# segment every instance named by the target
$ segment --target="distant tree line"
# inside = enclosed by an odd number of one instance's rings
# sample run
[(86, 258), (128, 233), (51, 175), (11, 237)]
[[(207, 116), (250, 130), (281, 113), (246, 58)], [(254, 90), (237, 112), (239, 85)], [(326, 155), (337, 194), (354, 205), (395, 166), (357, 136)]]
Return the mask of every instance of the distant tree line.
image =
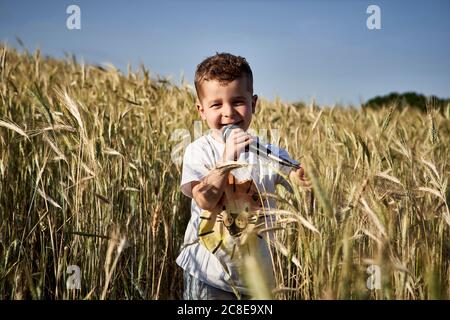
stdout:
[(444, 110), (450, 102), (450, 99), (442, 99), (435, 96), (427, 96), (413, 92), (407, 92), (401, 94), (394, 92), (387, 95), (381, 96), (377, 96), (369, 100), (361, 106), (364, 108), (378, 109), (394, 105), (398, 108), (403, 108), (406, 106), (419, 109), (425, 112), (427, 111), (427, 106), (437, 109)]

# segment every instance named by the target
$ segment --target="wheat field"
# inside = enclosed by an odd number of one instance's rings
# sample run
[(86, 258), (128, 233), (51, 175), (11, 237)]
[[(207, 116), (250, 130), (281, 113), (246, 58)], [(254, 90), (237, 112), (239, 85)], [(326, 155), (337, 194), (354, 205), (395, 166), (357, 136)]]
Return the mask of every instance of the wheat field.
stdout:
[[(173, 159), (174, 154), (182, 154), (181, 141), (192, 141), (199, 119), (195, 109), (195, 97), (191, 87), (185, 81), (178, 87), (167, 79), (152, 74), (145, 66), (123, 73), (111, 65), (104, 67), (84, 64), (72, 56), (62, 60), (41, 56), (40, 52), (22, 52), (0, 45), (0, 299), (180, 299), (182, 294), (182, 273), (175, 263), (190, 214), (190, 200), (180, 193), (181, 164)], [(313, 103), (295, 104), (260, 99), (252, 125), (253, 130), (267, 130), (269, 138), (275, 129), (279, 134), (278, 143), (303, 163), (312, 183), (312, 190), (295, 187), (293, 195), (280, 188), (276, 196), (280, 205), (274, 250), (277, 286), (275, 292), (256, 294), (255, 298), (294, 299), (450, 299), (450, 221), (448, 180), (450, 171), (450, 109), (436, 110), (430, 101), (428, 114), (410, 108), (398, 109), (393, 106), (378, 110), (339, 106), (318, 106)], [(77, 266), (80, 273), (79, 287), (69, 287), (72, 267)]]

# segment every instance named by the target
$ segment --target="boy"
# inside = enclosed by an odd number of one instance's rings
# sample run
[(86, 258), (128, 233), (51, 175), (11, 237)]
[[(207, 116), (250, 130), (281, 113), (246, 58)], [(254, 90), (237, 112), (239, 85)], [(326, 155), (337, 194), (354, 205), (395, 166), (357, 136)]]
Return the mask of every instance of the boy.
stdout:
[[(247, 152), (248, 146), (258, 139), (247, 134), (256, 106), (258, 96), (253, 94), (253, 77), (251, 69), (245, 58), (226, 53), (217, 54), (209, 57), (197, 66), (195, 78), (195, 86), (197, 94), (197, 109), (211, 131), (187, 146), (184, 157), (181, 186), (182, 193), (193, 199), (191, 205), (191, 217), (186, 230), (183, 249), (175, 262), (184, 269), (184, 299), (225, 299), (248, 298), (249, 291), (240, 276), (242, 256), (235, 252), (236, 244), (240, 244), (239, 240), (249, 225), (261, 225), (259, 217), (254, 212), (268, 211), (275, 208), (274, 199), (264, 198), (263, 194), (275, 193), (275, 185), (280, 183), (289, 188), (286, 182), (278, 172), (281, 171), (295, 181), (305, 182), (303, 168), (297, 169), (282, 166), (277, 168), (261, 157), (256, 157), (255, 153)], [(266, 232), (265, 239), (259, 235), (257, 250), (262, 259), (260, 266), (267, 277), (267, 282), (272, 289), (274, 285), (273, 266)], [(269, 145), (270, 150), (297, 164), (294, 160), (290, 159), (286, 151)], [(236, 160), (241, 163), (252, 163), (249, 167), (223, 166), (228, 162)], [(222, 136), (225, 127), (235, 125), (228, 136)], [(273, 226), (273, 218), (264, 218), (265, 227)]]

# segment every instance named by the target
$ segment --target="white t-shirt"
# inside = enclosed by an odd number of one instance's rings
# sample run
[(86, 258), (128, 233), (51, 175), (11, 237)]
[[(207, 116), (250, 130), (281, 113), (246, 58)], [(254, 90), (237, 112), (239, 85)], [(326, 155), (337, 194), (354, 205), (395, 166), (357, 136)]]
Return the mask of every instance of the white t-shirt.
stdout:
[[(198, 206), (193, 198), (191, 205), (191, 217), (186, 230), (182, 249), (176, 260), (177, 264), (193, 276), (210, 285), (226, 291), (233, 292), (232, 285), (243, 294), (249, 294), (238, 274), (238, 266), (225, 254), (219, 251), (213, 254), (198, 242), (198, 229), (202, 210)], [(216, 166), (222, 156), (225, 144), (215, 140), (209, 132), (187, 146), (184, 154), (181, 187), (181, 192), (192, 199), (191, 182), (200, 181)], [(280, 183), (289, 190), (289, 186), (278, 172), (288, 175), (291, 168), (282, 166), (277, 163), (258, 156), (251, 152), (242, 152), (237, 162), (245, 162), (252, 165), (246, 167), (232, 170), (231, 173), (239, 180), (252, 180), (260, 193), (275, 193), (275, 186)], [(272, 258), (266, 240), (259, 241), (260, 255), (263, 259), (262, 266), (268, 277), (269, 285), (273, 285), (274, 281), (272, 269)], [(272, 145), (259, 142), (271, 150), (273, 154), (279, 155), (298, 164), (295, 160), (291, 159), (285, 150)], [(275, 200), (270, 198), (263, 203), (266, 210), (275, 209)], [(273, 220), (266, 218), (266, 224), (273, 224)], [(222, 264), (226, 265), (229, 272), (226, 272)], [(268, 232), (266, 236), (272, 236)]]

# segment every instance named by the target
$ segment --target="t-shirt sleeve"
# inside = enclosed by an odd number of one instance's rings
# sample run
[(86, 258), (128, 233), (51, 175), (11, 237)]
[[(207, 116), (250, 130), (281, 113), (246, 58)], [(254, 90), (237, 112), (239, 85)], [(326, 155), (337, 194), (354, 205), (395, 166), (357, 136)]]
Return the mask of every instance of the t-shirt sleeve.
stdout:
[(208, 174), (209, 170), (207, 165), (207, 161), (205, 161), (205, 155), (200, 144), (189, 144), (186, 148), (183, 160), (181, 186), (181, 192), (192, 199), (192, 190), (191, 183), (196, 181), (200, 181)]

